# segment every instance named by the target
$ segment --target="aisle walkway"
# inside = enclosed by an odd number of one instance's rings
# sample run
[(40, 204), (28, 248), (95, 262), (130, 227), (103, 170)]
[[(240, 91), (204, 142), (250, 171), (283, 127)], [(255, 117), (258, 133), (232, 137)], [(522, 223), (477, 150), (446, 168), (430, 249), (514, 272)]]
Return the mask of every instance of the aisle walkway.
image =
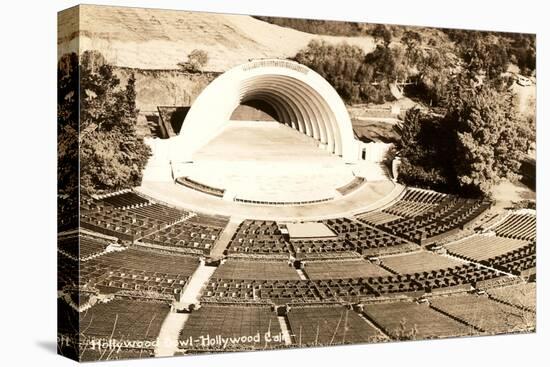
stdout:
[(210, 253), (210, 257), (213, 259), (218, 259), (223, 257), (223, 252), (227, 247), (231, 240), (238, 227), (242, 221), (240, 218), (236, 218), (232, 217), (214, 245)]
[(155, 350), (155, 357), (166, 357), (174, 355), (178, 348), (178, 344), (179, 334), (188, 318), (190, 314), (186, 313), (182, 313), (170, 312), (164, 321), (160, 331)]

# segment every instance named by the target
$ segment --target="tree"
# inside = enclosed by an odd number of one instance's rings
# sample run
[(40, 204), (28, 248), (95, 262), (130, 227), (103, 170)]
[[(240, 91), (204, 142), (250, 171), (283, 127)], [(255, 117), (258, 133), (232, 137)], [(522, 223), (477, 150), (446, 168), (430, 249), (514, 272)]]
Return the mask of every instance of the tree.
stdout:
[(401, 159), (398, 180), (407, 185), (422, 187), (448, 192), (456, 191), (455, 176), (453, 169), (454, 153), (454, 139), (453, 132), (443, 125), (441, 117), (426, 113), (418, 109), (412, 109), (407, 112), (398, 132), (401, 138), (398, 143), (399, 155)]
[(414, 65), (417, 63), (422, 54), (420, 47), (422, 43), (422, 37), (418, 32), (409, 30), (405, 32), (401, 38), (402, 43), (406, 46), (406, 54), (409, 64)]
[(81, 56), (80, 75), (80, 132), (79, 136), (80, 148), (80, 178), (81, 190), (89, 194), (109, 192), (137, 186), (141, 183), (142, 173), (150, 154), (150, 149), (136, 131), (137, 113), (135, 102), (135, 79), (132, 74), (125, 87), (120, 86), (120, 80), (114, 73), (113, 68), (105, 60), (101, 54), (95, 51), (87, 51)]
[(446, 120), (456, 125), (456, 140), (457, 153), (455, 163), (458, 182), (462, 190), (489, 195), (493, 185), (501, 179), (506, 178), (514, 180), (518, 178), (521, 164), (534, 137), (527, 121), (518, 118), (513, 102), (511, 93), (507, 91), (501, 92), (485, 83), (479, 85), (458, 79), (455, 83), (450, 96)]
[(190, 72), (194, 73), (201, 72), (208, 62), (208, 55), (206, 51), (199, 49), (194, 49), (188, 56), (186, 62), (182, 62), (178, 64), (184, 71)]
[(374, 51), (366, 55), (361, 48), (344, 43), (336, 45), (332, 45), (324, 41), (312, 40), (305, 49), (301, 49), (294, 58), (294, 60), (307, 66), (314, 70), (326, 79), (337, 91), (347, 104), (368, 102), (379, 103), (394, 99), (389, 90), (389, 84), (399, 79), (407, 78), (407, 72), (402, 48), (396, 47), (390, 48), (379, 44)]
[(386, 25), (381, 24), (377, 24), (372, 31), (372, 35), (375, 39), (376, 40), (382, 40), (384, 45), (387, 47), (391, 42), (392, 40), (392, 34), (391, 32)]

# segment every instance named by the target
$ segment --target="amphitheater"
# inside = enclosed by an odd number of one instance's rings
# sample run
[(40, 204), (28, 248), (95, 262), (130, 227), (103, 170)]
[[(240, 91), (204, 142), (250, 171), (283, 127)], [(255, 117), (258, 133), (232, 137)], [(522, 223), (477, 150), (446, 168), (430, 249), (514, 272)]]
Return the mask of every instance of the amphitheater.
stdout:
[[(69, 321), (60, 329), (63, 336), (79, 338), (81, 360), (97, 360), (229, 351), (255, 350), (534, 331), (536, 263), (536, 216), (533, 210), (503, 210), (487, 199), (469, 199), (398, 184), (382, 159), (388, 146), (363, 143), (355, 139), (349, 115), (335, 90), (315, 72), (289, 60), (253, 60), (226, 72), (213, 81), (194, 101), (178, 134), (170, 138), (149, 140), (153, 152), (140, 187), (99, 196), (81, 196), (80, 215), (59, 223), (59, 282), (58, 313)], [(97, 348), (94, 341), (112, 339), (129, 342), (119, 351)], [(236, 118), (236, 110), (268, 105), (250, 119)]]

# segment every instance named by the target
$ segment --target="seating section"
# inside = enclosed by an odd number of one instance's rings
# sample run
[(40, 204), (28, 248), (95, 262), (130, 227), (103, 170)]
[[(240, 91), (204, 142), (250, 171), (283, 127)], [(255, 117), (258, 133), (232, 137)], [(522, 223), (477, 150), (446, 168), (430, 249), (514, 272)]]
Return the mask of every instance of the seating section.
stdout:
[(149, 301), (148, 302), (118, 299), (115, 299), (106, 303), (99, 303), (80, 314), (80, 326), (84, 338), (100, 338), (131, 341), (154, 341), (158, 337), (161, 326), (170, 309), (169, 304)]
[(339, 260), (333, 261), (329, 260), (319, 261), (307, 261), (304, 263), (303, 270), (309, 279), (316, 280), (338, 279), (371, 277), (386, 276), (392, 274), (382, 268), (370, 262), (361, 259), (359, 260), (349, 259), (351, 260)]
[(337, 237), (329, 238), (305, 238), (293, 239), (285, 238), (276, 221), (247, 220), (243, 221), (233, 237), (228, 249), (228, 254), (293, 255), (300, 259), (326, 257), (356, 257), (361, 254), (366, 255), (376, 254), (391, 249), (395, 251), (403, 250), (411, 244), (403, 239), (366, 224), (346, 218), (338, 218), (320, 221), (337, 234)]
[(83, 228), (106, 235), (113, 236), (125, 241), (134, 241), (151, 233), (159, 230), (168, 225), (164, 221), (150, 218), (137, 214), (127, 210), (118, 209), (105, 204), (100, 201), (94, 201), (81, 206), (80, 220), (80, 224)]
[(408, 242), (406, 241), (376, 228), (363, 223), (346, 218), (338, 218), (329, 220), (323, 221), (326, 225), (355, 248), (356, 251), (362, 254), (367, 253), (369, 249), (389, 248), (404, 245)]
[(447, 195), (433, 191), (421, 190), (411, 188), (407, 188), (403, 196), (399, 200), (399, 201), (390, 207), (382, 210), (383, 212), (395, 215), (400, 217), (411, 218), (419, 215), (429, 210), (433, 209), (443, 201), (447, 196)]
[(250, 261), (238, 259), (228, 259), (217, 268), (213, 275), (214, 278), (229, 279), (235, 279), (252, 280), (256, 279), (261, 280), (298, 280), (300, 279), (296, 270), (293, 266), (286, 261)]
[(530, 275), (534, 272), (536, 265), (536, 247), (534, 243), (532, 243), (521, 248), (487, 260), (485, 263), (495, 268), (500, 269), (518, 276)]
[(190, 213), (185, 213), (177, 209), (159, 204), (155, 203), (153, 204), (129, 209), (129, 211), (141, 216), (164, 222), (169, 224), (175, 222), (179, 220)]
[[(407, 189), (398, 201), (385, 208), (351, 217), (317, 220), (332, 231), (323, 232), (299, 231), (272, 220), (244, 220), (232, 236), (223, 257), (208, 258), (211, 251), (229, 222), (229, 218), (195, 213), (155, 202), (129, 190), (97, 198), (82, 196), (80, 225), (86, 233), (61, 236), (58, 242), (58, 289), (63, 292), (59, 317), (67, 317), (84, 331), (83, 345), (91, 338), (109, 338), (131, 341), (155, 340), (170, 309), (170, 302), (181, 301), (190, 313), (179, 336), (180, 353), (277, 348), (291, 343), (295, 346), (333, 345), (376, 341), (389, 338), (397, 340), (436, 338), (530, 330), (535, 326), (536, 286), (533, 282), (536, 265), (536, 217), (527, 210), (506, 215), (487, 210), (493, 203), (487, 200), (466, 199), (426, 190)], [(151, 356), (154, 349), (129, 346), (120, 351), (89, 351), (80, 356), (84, 360), (106, 360)], [(179, 183), (215, 196), (223, 196), (223, 191), (186, 179), (179, 179)], [(194, 274), (204, 285), (202, 289), (191, 287), (182, 299), (182, 293)], [(90, 295), (109, 295), (110, 302), (89, 305)], [(362, 181), (356, 179), (340, 189), (344, 192), (353, 191)], [(66, 304), (91, 307), (79, 314)], [(286, 323), (289, 332), (281, 339), (282, 327)], [(65, 325), (60, 330), (66, 334), (75, 333)], [(229, 227), (219, 245), (226, 243)], [(428, 249), (422, 247), (433, 243), (442, 244)], [(268, 341), (265, 334), (277, 337)], [(106, 248), (115, 241), (120, 245)]]
[(126, 208), (140, 206), (149, 204), (150, 202), (148, 199), (144, 198), (137, 194), (132, 191), (123, 191), (125, 192), (118, 193), (114, 195), (110, 195), (102, 198), (102, 202), (103, 201), (116, 208)]
[(288, 242), (284, 238), (276, 222), (272, 221), (249, 220), (245, 220), (239, 227), (233, 237), (229, 245), (228, 254), (240, 253), (263, 254), (288, 254), (291, 250)]
[(179, 336), (180, 344), (185, 349), (212, 350), (231, 350), (252, 349), (256, 350), (267, 349), (284, 345), (284, 341), (266, 338), (266, 333), (272, 336), (280, 336), (281, 330), (276, 314), (270, 306), (246, 305), (239, 306), (235, 305), (230, 306), (222, 305), (205, 304), (200, 308), (192, 312)]
[(493, 229), (497, 235), (504, 237), (521, 240), (534, 241), (536, 237), (536, 216), (533, 214), (512, 214), (506, 218), (503, 222), (499, 224)]
[(444, 256), (425, 251), (422, 251), (414, 253), (385, 257), (381, 259), (383, 266), (396, 273), (403, 274), (409, 274), (427, 272), (441, 269), (450, 268), (461, 265), (462, 263), (449, 257)]
[(95, 236), (79, 235), (75, 235), (58, 239), (58, 250), (76, 259), (85, 260), (89, 258), (100, 254), (106, 250), (111, 241), (106, 240)]
[(264, 300), (271, 300), (275, 302), (279, 300), (286, 301), (296, 301), (300, 302), (317, 301), (323, 299), (312, 282), (296, 280), (248, 280), (211, 278), (206, 288), (203, 293), (203, 299), (221, 300), (224, 301), (234, 300), (238, 301), (243, 300), (253, 301)]
[(173, 254), (168, 254), (145, 250), (135, 249), (129, 249), (124, 251), (109, 253), (86, 262), (81, 263), (80, 272), (81, 287), (94, 287), (106, 293), (118, 293), (144, 295), (154, 298), (172, 299), (178, 295), (187, 282), (188, 278), (195, 271), (199, 264), (198, 258)]
[(324, 254), (329, 254), (355, 252), (356, 247), (344, 239), (337, 238), (335, 239), (319, 239), (297, 240), (291, 240), (291, 244), (297, 258), (303, 258), (320, 256)]
[(483, 261), (521, 248), (528, 244), (528, 242), (523, 240), (508, 238), (497, 236), (475, 235), (465, 239), (445, 246), (448, 252), (454, 255), (470, 261)]
[(431, 308), (426, 304), (420, 304), (410, 301), (404, 301), (369, 304), (363, 306), (364, 314), (382, 328), (385, 333), (398, 340), (439, 338), (468, 335), (472, 334), (472, 328)]
[(383, 211), (373, 211), (357, 215), (357, 219), (365, 223), (376, 226), (401, 218), (401, 217), (393, 214), (387, 213)]
[(333, 345), (379, 341), (382, 337), (378, 330), (368, 323), (352, 310), (339, 305), (332, 305), (330, 306), (321, 306), (291, 307), (287, 314), (292, 334), (293, 343), (298, 346), (308, 346)]
[(536, 264), (536, 246), (534, 242), (528, 243), (524, 240), (495, 236), (481, 236), (477, 235), (466, 239), (446, 246), (447, 250), (454, 255), (472, 261), (476, 261), (489, 266), (517, 275), (530, 275), (535, 270)]
[(492, 205), (490, 201), (482, 200), (465, 199), (448, 196), (436, 206), (413, 217), (409, 217), (384, 223), (379, 227), (390, 233), (396, 234), (409, 240), (422, 245), (434, 242), (452, 234), (463, 228), (473, 221)]
[(187, 220), (178, 223), (147, 236), (142, 239), (142, 242), (168, 247), (180, 249), (191, 249), (200, 253), (209, 254), (215, 243), (228, 222), (227, 218), (205, 216), (201, 214), (192, 217)]
[(486, 296), (479, 296), (471, 294), (460, 294), (451, 296), (435, 298), (431, 300), (431, 306), (443, 313), (472, 326), (483, 332), (492, 333), (498, 333), (511, 332), (515, 330), (524, 330), (530, 326), (534, 321), (534, 315), (525, 314), (521, 315), (526, 317), (518, 317), (518, 312), (517, 308), (493, 300)]
[(522, 309), (526, 309), (532, 311), (536, 310), (536, 282), (531, 282), (529, 283), (521, 283), (504, 287), (493, 288), (486, 291), (493, 298), (500, 301), (513, 305)]
[(474, 263), (470, 263), (453, 267), (415, 273), (366, 277), (333, 279), (289, 280), (224, 279), (215, 277), (211, 278), (203, 293), (203, 298), (230, 301), (253, 300), (270, 300), (277, 303), (284, 302), (343, 301), (349, 302), (358, 300), (363, 297), (372, 297), (392, 295), (397, 294), (413, 296), (420, 296), (427, 292), (433, 292), (453, 287), (464, 290), (469, 290), (473, 286), (502, 277), (497, 271)]
[(401, 198), (392, 205), (379, 211), (371, 212), (356, 216), (359, 220), (371, 225), (375, 225), (386, 232), (397, 235), (413, 242), (423, 245), (431, 243), (453, 234), (471, 224), (491, 206), (493, 202), (483, 199), (476, 200), (461, 198), (436, 192), (409, 188)]

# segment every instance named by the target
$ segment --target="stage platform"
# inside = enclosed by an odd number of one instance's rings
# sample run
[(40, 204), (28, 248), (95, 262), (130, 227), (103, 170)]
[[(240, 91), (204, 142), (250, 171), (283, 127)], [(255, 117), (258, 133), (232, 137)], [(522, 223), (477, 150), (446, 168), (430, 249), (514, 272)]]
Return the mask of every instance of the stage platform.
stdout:
[[(376, 209), (396, 199), (404, 188), (390, 180), (384, 168), (380, 164), (364, 161), (349, 165), (340, 157), (323, 150), (317, 141), (289, 127), (274, 121), (232, 121), (205, 145), (193, 154), (193, 162), (183, 164), (173, 176), (195, 181), (198, 185), (184, 185), (175, 183), (171, 180), (155, 180), (145, 179), (138, 191), (154, 198), (179, 207), (211, 214), (216, 214), (245, 219), (264, 219), (284, 221), (312, 220), (339, 217)], [(342, 191), (343, 187), (354, 188)], [(223, 193), (216, 196), (212, 192)], [(354, 185), (360, 176), (359, 184)]]
[(299, 202), (322, 201), (338, 196), (336, 189), (345, 185), (354, 179), (352, 167), (344, 162), (342, 158), (323, 150), (315, 140), (275, 121), (231, 121), (220, 133), (193, 155), (193, 164), (186, 167), (187, 176), (194, 181), (213, 187), (224, 189), (236, 198), (248, 201), (271, 202)]

